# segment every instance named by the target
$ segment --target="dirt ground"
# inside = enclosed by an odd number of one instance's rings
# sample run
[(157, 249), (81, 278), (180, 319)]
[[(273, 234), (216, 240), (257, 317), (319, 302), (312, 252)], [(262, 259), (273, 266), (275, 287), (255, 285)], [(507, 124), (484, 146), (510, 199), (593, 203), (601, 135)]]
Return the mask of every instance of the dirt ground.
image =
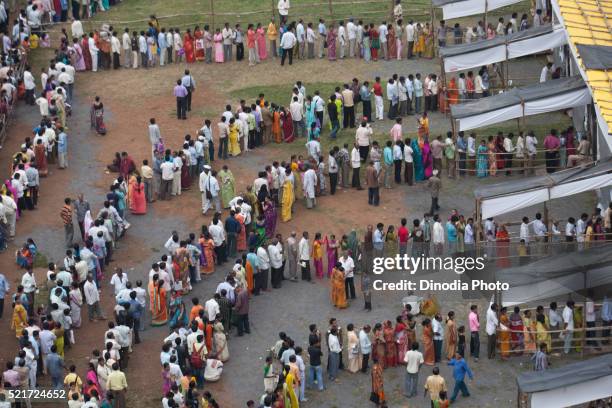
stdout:
[[(0, 257), (0, 269), (15, 289), (22, 275), (14, 263), (14, 250), (30, 236), (50, 262), (63, 259), (63, 230), (59, 214), (64, 197), (83, 192), (96, 213), (114, 176), (105, 172), (105, 165), (111, 161), (116, 151), (128, 151), (137, 163), (150, 156), (147, 126), (149, 118), (156, 117), (168, 147), (176, 149), (186, 133), (195, 134), (207, 117), (215, 124), (226, 103), (238, 104), (230, 93), (252, 85), (265, 86), (287, 84), (287, 100), (292, 84), (299, 79), (306, 83), (319, 81), (344, 83), (354, 77), (362, 78), (385, 77), (394, 72), (434, 72), (438, 69), (432, 61), (388, 62), (366, 64), (354, 61), (329, 62), (307, 61), (280, 70), (275, 62), (267, 62), (252, 69), (234, 63), (221, 65), (192, 64), (188, 66), (198, 84), (193, 101), (193, 111), (185, 122), (176, 120), (172, 86), (186, 66), (173, 66), (162, 68), (78, 74), (73, 115), (69, 120), (69, 170), (58, 170), (51, 164), (49, 176), (41, 181), (40, 205), (36, 211), (26, 213), (18, 223), (16, 239)], [(207, 387), (224, 407), (242, 407), (246, 400), (259, 398), (263, 390), (261, 371), (265, 350), (273, 344), (279, 331), (284, 330), (304, 347), (309, 323), (314, 322), (323, 329), (329, 317), (336, 316), (343, 326), (352, 321), (356, 326), (394, 318), (399, 312), (402, 293), (374, 293), (374, 312), (361, 311), (361, 300), (356, 300), (347, 310), (333, 310), (329, 304), (328, 282), (324, 280), (313, 285), (285, 283), (283, 288), (253, 300), (251, 319), (253, 328), (250, 336), (229, 339), (230, 357), (220, 382)], [(292, 231), (318, 231), (339, 236), (353, 228), (363, 230), (365, 225), (380, 222), (397, 225), (401, 217), (414, 218), (422, 215), (429, 205), (429, 196), (422, 184), (411, 187), (401, 186), (382, 191), (381, 206), (376, 209), (367, 205), (366, 191), (340, 190), (335, 196), (321, 196), (316, 209), (308, 211), (300, 200), (292, 222), (278, 224), (278, 231), (286, 236)], [(201, 216), (199, 191), (193, 187), (178, 198), (153, 204), (146, 215), (127, 217), (133, 226), (119, 245), (113, 265), (123, 267), (132, 281), (146, 278), (151, 263), (161, 256), (163, 245), (173, 229), (183, 234), (199, 231), (201, 224), (209, 224), (211, 216)], [(130, 407), (159, 407), (161, 381), (158, 354), (168, 328), (148, 328), (143, 334), (143, 344), (134, 347), (127, 374), (130, 391)], [(508, 407), (516, 405), (514, 374), (527, 368), (525, 358), (507, 363), (482, 361), (475, 364), (477, 380), (471, 387), (474, 396), (469, 400), (459, 399), (457, 407)], [(236, 177), (238, 193), (254, 180), (257, 171), (273, 160), (289, 159), (290, 154), (305, 154), (304, 141), (297, 141), (290, 146), (267, 145), (234, 159), (214, 163), (215, 169), (227, 163)], [(308, 392), (309, 401), (305, 406), (340, 407), (362, 407), (369, 394), (369, 376), (341, 374), (340, 381), (321, 394)], [(77, 344), (67, 352), (66, 360), (78, 365), (80, 373), (84, 373), (90, 350), (101, 347), (106, 324), (102, 322), (89, 323), (85, 318), (83, 327), (76, 332)], [(443, 214), (456, 207), (460, 213), (470, 214), (474, 211), (472, 189), (482, 181), (470, 178), (456, 182), (444, 181), (441, 203)], [(0, 153), (0, 160), (6, 163), (39, 118), (38, 110), (19, 105), (16, 120)], [(420, 396), (409, 403), (401, 394), (403, 371), (399, 368), (384, 373), (391, 407), (426, 407), (428, 402)], [(105, 106), (108, 134), (102, 138), (89, 129), (89, 106), (95, 95), (100, 95)], [(7, 335), (0, 338), (0, 364), (14, 357), (16, 341), (10, 329), (10, 311), (8, 307), (0, 324)], [(551, 210), (560, 217), (592, 206), (591, 195), (582, 195), (568, 203), (555, 203)], [(195, 294), (206, 300), (229, 268), (228, 264), (196, 287)], [(454, 309), (464, 321), (468, 304), (458, 295), (444, 296), (442, 300), (443, 311)], [(114, 303), (107, 282), (103, 287), (103, 310), (111, 316)], [(446, 131), (448, 121), (439, 115), (432, 115), (433, 128)], [(392, 124), (387, 121), (376, 125), (380, 132), (387, 132)], [(442, 273), (432, 278), (452, 281), (453, 273)], [(526, 64), (532, 72), (540, 63), (529, 60)], [(44, 269), (37, 272), (39, 284), (43, 282)], [(442, 372), (450, 382), (450, 371), (444, 366)], [(414, 125), (406, 124), (406, 131), (415, 132)], [(421, 385), (428, 373), (426, 368), (420, 379)], [(399, 276), (386, 276), (387, 280), (396, 280)]]

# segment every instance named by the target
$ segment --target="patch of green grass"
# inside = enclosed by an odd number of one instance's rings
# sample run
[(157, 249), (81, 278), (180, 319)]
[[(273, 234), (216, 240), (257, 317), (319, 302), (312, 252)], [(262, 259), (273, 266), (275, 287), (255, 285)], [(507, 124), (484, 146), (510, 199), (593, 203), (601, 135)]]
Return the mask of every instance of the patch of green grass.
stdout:
[(49, 262), (47, 257), (44, 253), (38, 252), (35, 257), (33, 261), (33, 267), (36, 268), (44, 268), (48, 267)]

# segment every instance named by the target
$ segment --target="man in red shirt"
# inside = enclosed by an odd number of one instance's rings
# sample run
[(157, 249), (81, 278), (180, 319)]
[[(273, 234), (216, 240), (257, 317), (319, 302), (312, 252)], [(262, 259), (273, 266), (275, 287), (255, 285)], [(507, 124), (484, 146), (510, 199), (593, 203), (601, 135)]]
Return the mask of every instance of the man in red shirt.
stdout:
[(401, 221), (401, 225), (399, 229), (398, 228), (399, 248), (399, 253), (400, 257), (402, 257), (407, 253), (407, 249), (409, 236), (409, 231), (407, 227), (406, 226), (407, 222), (406, 218), (402, 218)]
[(384, 105), (383, 94), (380, 77), (376, 76), (372, 91), (375, 97), (375, 101), (376, 119), (379, 120), (384, 120)]

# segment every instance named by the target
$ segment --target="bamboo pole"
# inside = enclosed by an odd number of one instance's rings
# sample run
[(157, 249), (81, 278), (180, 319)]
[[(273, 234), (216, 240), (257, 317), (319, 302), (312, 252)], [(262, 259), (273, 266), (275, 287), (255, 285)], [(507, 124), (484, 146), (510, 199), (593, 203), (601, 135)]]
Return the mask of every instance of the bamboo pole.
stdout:
[(275, 4), (274, 0), (271, 0), (271, 14), (272, 18), (275, 18)]
[(333, 20), (333, 11), (332, 0), (328, 0), (328, 4), (330, 19)]

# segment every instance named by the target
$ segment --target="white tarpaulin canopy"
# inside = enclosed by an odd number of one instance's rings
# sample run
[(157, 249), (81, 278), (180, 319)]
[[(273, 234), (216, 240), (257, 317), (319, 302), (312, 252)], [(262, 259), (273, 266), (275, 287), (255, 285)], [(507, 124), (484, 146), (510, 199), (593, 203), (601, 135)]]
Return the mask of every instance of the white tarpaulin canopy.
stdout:
[(530, 177), (482, 186), (475, 189), (474, 193), (481, 206), (481, 217), (485, 219), (545, 202), (551, 199), (570, 196), (582, 192), (595, 190), (612, 185), (612, 159), (605, 162), (585, 167), (572, 168), (541, 176)]
[(521, 2), (521, 0), (432, 0), (433, 7), (442, 8), (443, 12), (443, 18), (446, 20), (479, 14), (483, 14), (486, 12)]
[(580, 77), (570, 77), (540, 83), (526, 87), (517, 87), (499, 94), (475, 100), (471, 100), (464, 103), (451, 105), (451, 116), (457, 122), (459, 131), (464, 131), (494, 124), (521, 117), (567, 109), (586, 105), (591, 102), (590, 92)]
[(550, 24), (503, 36), (498, 36), (492, 39), (465, 44), (453, 45), (440, 48), (440, 55), (443, 59), (445, 72), (454, 72), (496, 63), (523, 56), (545, 51), (566, 44), (567, 40), (563, 28), (553, 28)]
[(561, 367), (554, 368), (543, 371), (521, 373), (517, 377), (517, 384), (520, 392), (530, 395), (531, 406), (539, 408), (560, 408), (582, 404), (612, 396), (612, 353), (597, 357), (565, 365)]

